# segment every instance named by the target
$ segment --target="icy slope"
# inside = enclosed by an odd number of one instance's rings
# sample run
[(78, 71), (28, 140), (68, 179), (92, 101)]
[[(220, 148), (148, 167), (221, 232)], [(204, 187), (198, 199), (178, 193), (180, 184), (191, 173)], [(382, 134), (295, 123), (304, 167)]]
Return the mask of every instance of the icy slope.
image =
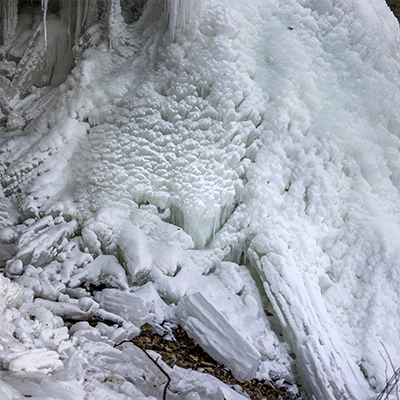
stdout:
[[(117, 344), (136, 335), (144, 322), (152, 322), (162, 333), (164, 320), (182, 325), (211, 356), (231, 369), (238, 380), (261, 378), (299, 383), (310, 399), (372, 399), (385, 387), (386, 350), (395, 366), (399, 365), (399, 202), (399, 93), (398, 25), (383, 0), (341, 0), (334, 2), (318, 0), (243, 1), (87, 1), (43, 3), (43, 9), (29, 5), (19, 10), (2, 6), (3, 40), (0, 84), (3, 125), (1, 129), (1, 256), (4, 273), (22, 287), (4, 280), (3, 298), (11, 289), (18, 292), (2, 312), (7, 323), (4, 338), (12, 337), (18, 348), (2, 347), (2, 390), (11, 398), (24, 395), (13, 372), (24, 370), (30, 391), (39, 378), (55, 391), (58, 385), (69, 386), (72, 398), (129, 398), (162, 397), (162, 390), (156, 365), (143, 366), (142, 351), (127, 343), (123, 353)], [(171, 395), (178, 399), (234, 398), (238, 395), (217, 383), (174, 367)], [(59, 317), (84, 321), (93, 317), (115, 322), (114, 329), (100, 323), (96, 329), (81, 321), (66, 332)], [(35, 327), (28, 308), (43, 310), (52, 325)], [(81, 284), (105, 284), (108, 288), (92, 296)]]

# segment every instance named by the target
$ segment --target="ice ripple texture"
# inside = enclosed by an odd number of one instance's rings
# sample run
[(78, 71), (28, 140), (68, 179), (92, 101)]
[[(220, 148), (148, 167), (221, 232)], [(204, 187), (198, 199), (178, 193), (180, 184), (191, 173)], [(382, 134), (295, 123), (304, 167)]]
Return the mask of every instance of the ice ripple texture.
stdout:
[[(138, 378), (142, 373), (156, 381), (162, 378), (152, 364), (141, 366), (143, 353), (126, 343), (124, 352), (112, 346), (138, 333), (141, 324), (149, 322), (160, 329), (163, 321), (182, 324), (204, 349), (233, 371), (238, 380), (261, 378), (300, 384), (305, 396), (317, 399), (372, 399), (385, 387), (387, 353), (396, 367), (400, 364), (399, 299), (400, 179), (399, 132), (399, 27), (383, 0), (341, 0), (334, 2), (315, 0), (235, 1), (88, 1), (60, 3), (58, 13), (43, 1), (44, 12), (29, 8), (3, 7), (3, 54), (12, 54), (1, 61), (1, 151), (0, 254), (5, 275), (1, 282), (2, 340), (13, 346), (2, 345), (0, 356), (5, 378), (0, 390), (14, 397), (19, 389), (12, 372), (51, 374), (45, 381), (51, 391), (67, 386), (66, 398), (95, 398), (160, 398), (162, 391)], [(201, 388), (192, 373), (173, 368), (176, 399), (232, 399), (242, 397), (207, 378)], [(90, 327), (84, 320), (94, 316), (116, 322), (120, 328)], [(81, 285), (103, 283), (109, 288), (92, 297)], [(67, 334), (59, 317), (80, 320)]]

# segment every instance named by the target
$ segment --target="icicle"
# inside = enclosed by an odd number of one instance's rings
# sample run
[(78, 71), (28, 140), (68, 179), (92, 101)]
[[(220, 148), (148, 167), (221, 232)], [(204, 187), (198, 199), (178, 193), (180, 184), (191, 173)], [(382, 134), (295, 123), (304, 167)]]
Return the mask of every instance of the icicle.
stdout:
[(179, 29), (185, 32), (185, 28), (188, 23), (203, 12), (206, 4), (206, 0), (166, 0), (166, 14), (168, 21), (169, 28), (170, 32), (171, 40), (174, 40), (176, 31)]
[[(75, 32), (74, 31), (75, 38), (79, 38), (81, 34), (84, 29), (84, 20), (85, 16), (82, 15), (82, 2), (83, 1), (79, 0), (77, 2), (75, 17), (76, 17), (76, 21)], [(87, 3), (86, 0), (85, 3)]]
[(87, 1), (85, 1), (84, 7), (84, 11), (82, 21), (86, 21), (87, 19), (88, 14), (89, 2)]
[(175, 36), (175, 32), (177, 23), (177, 19), (178, 5), (179, 0), (166, 0), (167, 4), (166, 6), (167, 14), (169, 21), (168, 20), (171, 39), (172, 40), (173, 40)]
[(11, 37), (14, 35), (17, 23), (18, 13), (18, 0), (10, 0), (8, 1), (0, 1), (1, 6), (0, 11), (0, 15), (2, 26), (2, 30), (0, 33), (0, 44), (6, 45)]
[(124, 18), (123, 20), (121, 8), (120, 0), (109, 0), (108, 7), (108, 27), (109, 45), (111, 49), (119, 47), (119, 44), (124, 41), (124, 39), (127, 35), (125, 29)]
[(98, 20), (100, 12), (99, 10), (103, 10), (105, 7), (105, 0), (76, 0), (72, 1), (60, 1), (60, 17), (68, 25), (68, 34), (70, 38), (71, 46), (75, 45), (85, 30), (93, 23)]
[(41, 0), (41, 4), (43, 13), (44, 33), (45, 41), (45, 46), (47, 49), (47, 26), (46, 21), (47, 17), (48, 1), (49, 0)]

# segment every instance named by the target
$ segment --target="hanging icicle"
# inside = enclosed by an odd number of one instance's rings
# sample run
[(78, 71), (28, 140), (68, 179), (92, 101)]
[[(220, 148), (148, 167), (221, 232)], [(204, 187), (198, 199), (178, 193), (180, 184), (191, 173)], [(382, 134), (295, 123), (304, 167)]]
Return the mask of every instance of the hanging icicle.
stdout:
[(75, 45), (81, 36), (91, 24), (98, 20), (100, 12), (104, 11), (106, 7), (105, 0), (76, 0), (72, 1), (60, 1), (60, 10), (59, 14), (62, 20), (67, 24), (71, 47)]
[(45, 46), (47, 49), (47, 26), (46, 21), (47, 17), (48, 3), (49, 0), (41, 0), (41, 3), (43, 14), (44, 32)]
[(171, 39), (174, 40), (176, 31), (180, 30), (184, 31), (187, 24), (196, 17), (197, 17), (202, 13), (204, 9), (206, 4), (206, 0), (166, 0), (166, 13)]
[(1, 25), (0, 38), (0, 44), (7, 45), (9, 40), (14, 34), (17, 23), (18, 13), (18, 0), (10, 0), (6, 1), (0, 1), (0, 18), (1, 22), (0, 27)]
[(117, 49), (122, 50), (120, 45), (126, 41), (127, 34), (123, 16), (122, 15), (120, 0), (108, 0), (108, 36), (110, 49)]

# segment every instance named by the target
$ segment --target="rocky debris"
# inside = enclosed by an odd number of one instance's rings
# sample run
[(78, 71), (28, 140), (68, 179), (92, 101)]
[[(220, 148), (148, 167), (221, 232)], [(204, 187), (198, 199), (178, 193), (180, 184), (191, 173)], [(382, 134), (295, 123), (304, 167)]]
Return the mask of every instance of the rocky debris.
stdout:
[(147, 323), (141, 327), (141, 333), (134, 340), (135, 344), (145, 350), (152, 350), (158, 353), (162, 356), (163, 361), (171, 367), (176, 365), (183, 368), (194, 370), (212, 375), (239, 392), (248, 394), (252, 400), (287, 400), (300, 399), (300, 397), (291, 395), (285, 389), (284, 385), (280, 389), (271, 382), (262, 381), (255, 379), (242, 383), (237, 381), (233, 376), (231, 371), (213, 359), (206, 353), (202, 349), (193, 339), (189, 338), (182, 326), (172, 330), (172, 335), (162, 336), (154, 332), (151, 325)]

